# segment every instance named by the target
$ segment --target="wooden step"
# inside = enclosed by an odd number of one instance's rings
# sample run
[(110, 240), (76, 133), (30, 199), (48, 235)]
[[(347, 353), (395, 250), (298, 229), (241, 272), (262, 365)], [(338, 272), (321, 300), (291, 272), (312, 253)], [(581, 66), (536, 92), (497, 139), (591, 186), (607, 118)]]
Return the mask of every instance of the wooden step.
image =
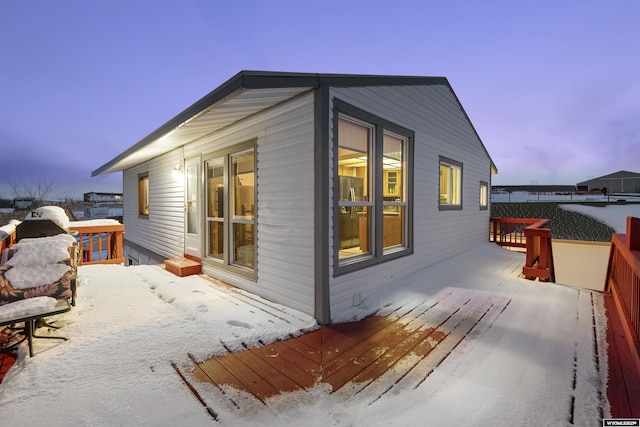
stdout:
[(180, 277), (183, 277), (195, 274), (200, 274), (202, 266), (200, 262), (193, 260), (185, 258), (177, 258), (175, 259), (169, 259), (164, 262), (166, 270)]

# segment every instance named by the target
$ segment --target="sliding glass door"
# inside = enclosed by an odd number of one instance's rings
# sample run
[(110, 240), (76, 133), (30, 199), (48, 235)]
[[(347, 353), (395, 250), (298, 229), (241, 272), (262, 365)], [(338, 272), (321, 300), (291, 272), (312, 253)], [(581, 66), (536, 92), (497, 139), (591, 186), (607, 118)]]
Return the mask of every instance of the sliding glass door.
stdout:
[(255, 142), (251, 141), (214, 154), (205, 160), (206, 178), (206, 239), (207, 257), (221, 267), (250, 277), (255, 276), (256, 231), (255, 156)]

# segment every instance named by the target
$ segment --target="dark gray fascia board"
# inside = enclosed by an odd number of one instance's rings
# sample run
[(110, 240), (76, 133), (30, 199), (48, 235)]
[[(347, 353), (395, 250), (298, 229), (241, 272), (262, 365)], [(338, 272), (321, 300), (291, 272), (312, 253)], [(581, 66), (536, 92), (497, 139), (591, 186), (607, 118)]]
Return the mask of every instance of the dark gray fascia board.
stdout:
[(368, 86), (429, 85), (444, 84), (450, 87), (448, 80), (444, 77), (423, 77), (407, 76), (373, 75), (325, 74), (254, 71), (246, 70), (240, 72), (203, 97), (135, 144), (102, 166), (92, 172), (91, 177), (98, 176), (125, 158), (176, 128), (183, 123), (225, 98), (242, 89), (263, 89), (297, 87), (319, 88), (325, 86), (347, 87)]
[(243, 88), (250, 89), (282, 88), (289, 87), (306, 87), (315, 88), (327, 86), (337, 86), (346, 87), (363, 86), (418, 85), (449, 84), (445, 77), (396, 76), (388, 75), (372, 75), (305, 73), (277, 72), (251, 71), (242, 71), (241, 73), (244, 77), (244, 83)]

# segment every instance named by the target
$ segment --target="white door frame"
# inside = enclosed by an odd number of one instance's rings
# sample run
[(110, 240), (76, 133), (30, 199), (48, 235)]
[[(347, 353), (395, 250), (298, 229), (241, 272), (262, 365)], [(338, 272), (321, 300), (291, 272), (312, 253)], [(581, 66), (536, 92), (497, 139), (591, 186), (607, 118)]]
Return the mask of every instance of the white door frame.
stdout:
[(185, 237), (184, 242), (184, 253), (201, 259), (202, 233), (202, 210), (201, 208), (202, 190), (201, 157), (196, 157), (185, 160), (184, 171), (184, 207), (185, 211), (184, 232)]

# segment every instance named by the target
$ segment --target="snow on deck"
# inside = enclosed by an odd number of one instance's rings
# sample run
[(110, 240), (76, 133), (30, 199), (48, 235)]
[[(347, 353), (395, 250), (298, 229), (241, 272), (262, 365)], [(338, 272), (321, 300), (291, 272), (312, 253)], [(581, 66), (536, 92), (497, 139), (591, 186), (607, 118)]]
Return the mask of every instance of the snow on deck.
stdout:
[[(69, 341), (63, 343), (35, 340), (35, 358), (25, 358), (23, 348), (18, 360), (0, 385), (0, 408), (3, 423), (46, 427), (67, 425), (208, 426), (216, 424), (170, 365), (173, 361), (210, 409), (216, 412), (219, 426), (279, 425), (336, 426), (425, 425), (475, 425), (594, 425), (610, 413), (606, 396), (606, 319), (601, 295), (582, 289), (525, 280), (519, 277), (525, 255), (503, 250), (489, 242), (424, 270), (336, 316), (343, 321), (359, 319), (375, 312), (387, 316), (399, 308), (438, 298), (444, 291), (459, 295), (485, 295), (491, 301), (511, 301), (491, 323), (468, 334), (425, 380), (407, 387), (394, 387), (379, 400), (363, 391), (346, 399), (339, 393), (332, 393), (327, 384), (271, 397), (266, 405), (257, 400), (240, 408), (230, 405), (214, 386), (196, 381), (191, 372), (193, 363), (189, 356), (201, 360), (285, 339), (319, 328), (311, 316), (197, 276), (178, 278), (156, 266), (81, 266), (78, 305), (70, 312), (56, 317)], [(375, 387), (378, 396), (383, 388)]]

